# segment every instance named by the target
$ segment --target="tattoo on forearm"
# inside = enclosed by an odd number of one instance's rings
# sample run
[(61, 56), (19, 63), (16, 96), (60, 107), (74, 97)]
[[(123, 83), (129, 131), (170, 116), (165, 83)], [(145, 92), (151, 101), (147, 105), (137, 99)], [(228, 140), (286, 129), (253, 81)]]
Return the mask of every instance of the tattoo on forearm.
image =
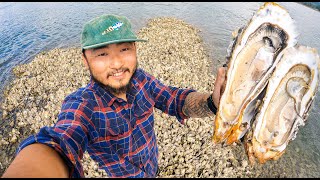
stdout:
[(182, 110), (185, 115), (189, 117), (206, 117), (214, 115), (212, 111), (209, 108), (207, 104), (207, 98), (212, 94), (205, 93), (207, 94), (197, 92), (193, 92), (187, 95), (183, 108), (182, 109)]

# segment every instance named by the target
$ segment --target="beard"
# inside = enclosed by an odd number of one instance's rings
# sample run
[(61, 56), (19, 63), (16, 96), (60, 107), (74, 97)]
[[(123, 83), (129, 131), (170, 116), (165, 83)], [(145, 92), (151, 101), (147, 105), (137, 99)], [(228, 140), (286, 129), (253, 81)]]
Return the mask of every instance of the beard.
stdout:
[(111, 92), (112, 94), (116, 94), (116, 95), (120, 94), (125, 93), (130, 89), (130, 84), (132, 77), (130, 79), (128, 83), (124, 85), (117, 88), (107, 85), (104, 84), (95, 78), (93, 74), (90, 71), (91, 76), (93, 80), (94, 81), (107, 91)]
[(115, 87), (109, 86), (111, 85), (106, 85), (104, 84), (100, 81), (94, 76), (90, 67), (89, 65), (89, 68), (90, 74), (93, 81), (99, 85), (99, 86), (103, 88), (107, 91), (112, 93), (113, 94), (117, 95), (120, 94), (125, 93), (130, 89), (130, 85), (132, 80), (132, 78), (138, 66), (138, 62), (137, 61), (136, 65), (132, 71), (133, 71), (132, 76), (131, 75), (130, 79), (127, 84), (125, 84), (117, 88)]

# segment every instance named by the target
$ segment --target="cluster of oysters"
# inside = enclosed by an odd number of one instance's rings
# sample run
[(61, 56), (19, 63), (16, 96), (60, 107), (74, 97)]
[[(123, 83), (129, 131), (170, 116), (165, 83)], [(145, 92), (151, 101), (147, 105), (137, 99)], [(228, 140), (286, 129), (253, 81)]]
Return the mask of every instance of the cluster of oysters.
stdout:
[(260, 8), (253, 16), (247, 25), (234, 32), (233, 40), (228, 49), (227, 60), (227, 67), (228, 65), (226, 86), (222, 95), (215, 120), (214, 133), (212, 138), (214, 143), (221, 143), (229, 145), (235, 142), (244, 144), (250, 163), (254, 164), (257, 158), (260, 163), (264, 163), (268, 160), (277, 160), (284, 153), (287, 146), (290, 141), (295, 139), (299, 126), (304, 125), (306, 121), (318, 87), (319, 71), (319, 56), (315, 48), (298, 45), (297, 40), (298, 34), (295, 22), (290, 16), (286, 9), (275, 3), (266, 2)]

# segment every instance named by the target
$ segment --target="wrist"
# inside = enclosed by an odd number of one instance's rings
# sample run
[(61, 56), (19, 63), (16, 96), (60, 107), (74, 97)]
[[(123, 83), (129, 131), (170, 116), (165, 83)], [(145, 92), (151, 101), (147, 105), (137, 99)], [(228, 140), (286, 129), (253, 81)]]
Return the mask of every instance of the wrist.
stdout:
[(210, 110), (216, 115), (217, 111), (217, 108), (214, 103), (212, 97), (212, 95), (210, 95), (207, 99), (207, 103)]

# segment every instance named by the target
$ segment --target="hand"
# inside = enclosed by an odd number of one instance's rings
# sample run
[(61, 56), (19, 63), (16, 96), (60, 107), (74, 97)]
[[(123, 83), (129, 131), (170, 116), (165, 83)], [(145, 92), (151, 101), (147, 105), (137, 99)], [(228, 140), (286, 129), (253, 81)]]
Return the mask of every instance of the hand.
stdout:
[(213, 91), (212, 96), (212, 98), (217, 109), (220, 101), (221, 95), (224, 91), (226, 84), (226, 76), (227, 68), (225, 67), (220, 67), (218, 70), (217, 77), (215, 82)]

